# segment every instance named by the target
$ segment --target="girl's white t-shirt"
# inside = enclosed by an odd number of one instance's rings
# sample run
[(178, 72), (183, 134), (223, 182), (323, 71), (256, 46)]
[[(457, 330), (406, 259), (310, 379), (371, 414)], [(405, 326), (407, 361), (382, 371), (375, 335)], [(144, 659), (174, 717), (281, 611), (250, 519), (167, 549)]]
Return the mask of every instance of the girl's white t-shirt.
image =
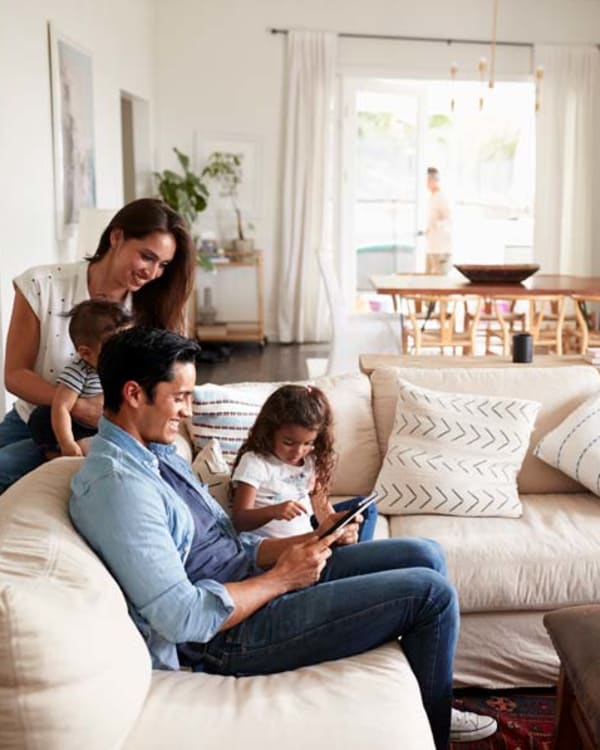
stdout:
[[(89, 299), (87, 275), (89, 263), (84, 260), (73, 263), (46, 265), (31, 268), (13, 280), (15, 287), (22, 293), (40, 322), (40, 339), (38, 353), (33, 369), (39, 375), (49, 382), (53, 384), (65, 365), (75, 358), (76, 352), (68, 331), (70, 319), (61, 315), (83, 300)], [(19, 398), (15, 404), (15, 410), (26, 423), (36, 406)]]
[(294, 500), (303, 504), (307, 512), (289, 521), (275, 519), (256, 529), (252, 533), (267, 537), (276, 538), (311, 532), (310, 516), (314, 513), (309, 493), (314, 485), (315, 466), (313, 456), (307, 455), (302, 466), (294, 466), (284, 462), (272, 455), (265, 456), (252, 452), (246, 452), (242, 457), (232, 476), (232, 482), (242, 482), (253, 486), (257, 490), (255, 504), (257, 508), (268, 506), (290, 500)]

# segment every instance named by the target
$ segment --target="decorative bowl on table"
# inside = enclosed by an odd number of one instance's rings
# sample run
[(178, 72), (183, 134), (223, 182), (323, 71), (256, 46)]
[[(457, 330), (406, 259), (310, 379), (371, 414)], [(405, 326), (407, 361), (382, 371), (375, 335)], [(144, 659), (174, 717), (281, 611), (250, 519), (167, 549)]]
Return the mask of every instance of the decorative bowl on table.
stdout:
[(540, 267), (538, 264), (508, 264), (504, 265), (500, 264), (457, 264), (453, 266), (472, 283), (516, 284), (521, 282), (528, 278), (538, 271)]

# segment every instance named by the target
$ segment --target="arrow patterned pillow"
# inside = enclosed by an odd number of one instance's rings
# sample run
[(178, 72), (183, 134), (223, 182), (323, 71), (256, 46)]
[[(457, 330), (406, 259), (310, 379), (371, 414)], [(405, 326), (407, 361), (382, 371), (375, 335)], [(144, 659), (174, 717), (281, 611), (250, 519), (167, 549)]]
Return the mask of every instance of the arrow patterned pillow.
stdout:
[(527, 450), (536, 418), (541, 405), (535, 401), (470, 394), (455, 394), (429, 390), (400, 379), (394, 426), (389, 439), (387, 451), (375, 487), (383, 499), (378, 505), (380, 512), (399, 515), (434, 514), (476, 517), (481, 516), (519, 517), (522, 512), (516, 479)]

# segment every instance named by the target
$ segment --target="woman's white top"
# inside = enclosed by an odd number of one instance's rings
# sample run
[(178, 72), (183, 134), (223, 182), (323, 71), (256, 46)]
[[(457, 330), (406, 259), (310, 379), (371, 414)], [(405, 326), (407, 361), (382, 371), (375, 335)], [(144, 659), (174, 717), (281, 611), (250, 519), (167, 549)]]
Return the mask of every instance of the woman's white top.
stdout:
[(232, 476), (232, 482), (242, 482), (257, 488), (255, 507), (260, 508), (290, 500), (294, 500), (303, 504), (307, 512), (290, 520), (273, 520), (253, 531), (253, 533), (266, 537), (283, 537), (311, 532), (310, 516), (314, 513), (309, 494), (314, 485), (315, 466), (313, 456), (307, 455), (302, 466), (295, 466), (283, 462), (273, 455), (264, 456), (253, 452), (246, 452), (242, 457)]
[[(68, 331), (70, 319), (61, 315), (83, 300), (89, 299), (89, 293), (87, 275), (89, 264), (86, 260), (73, 263), (46, 265), (31, 268), (13, 280), (14, 285), (24, 296), (40, 323), (40, 337), (39, 348), (33, 370), (47, 381), (53, 384), (65, 366), (75, 358), (76, 352)], [(27, 422), (35, 406), (19, 398), (15, 404), (15, 408), (20, 417)]]

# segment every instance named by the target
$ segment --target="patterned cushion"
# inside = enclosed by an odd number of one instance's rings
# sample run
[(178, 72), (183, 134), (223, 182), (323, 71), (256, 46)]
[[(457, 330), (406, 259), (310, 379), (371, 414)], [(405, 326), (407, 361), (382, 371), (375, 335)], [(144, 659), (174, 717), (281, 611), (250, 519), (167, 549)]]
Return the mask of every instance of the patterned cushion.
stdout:
[(562, 423), (540, 440), (533, 453), (543, 461), (565, 473), (582, 484), (595, 494), (600, 496), (600, 394), (589, 399), (571, 413)]
[(237, 385), (232, 387), (207, 384), (195, 387), (193, 397), (191, 422), (189, 428), (196, 450), (200, 450), (213, 438), (218, 440), (225, 460), (230, 467), (233, 463), (238, 451), (250, 428), (253, 425), (263, 403), (278, 384), (267, 384)]
[(229, 515), (231, 511), (231, 503), (229, 490), (231, 477), (230, 468), (224, 458), (219, 442), (212, 438), (199, 452), (193, 462), (192, 467), (201, 482), (208, 485), (210, 493)]
[(469, 394), (455, 394), (428, 390), (399, 379), (395, 421), (384, 460), (375, 487), (383, 498), (378, 507), (381, 512), (400, 515), (427, 514), (519, 517), (522, 511), (517, 489), (516, 478), (529, 444), (530, 435), (541, 404), (533, 401)]

